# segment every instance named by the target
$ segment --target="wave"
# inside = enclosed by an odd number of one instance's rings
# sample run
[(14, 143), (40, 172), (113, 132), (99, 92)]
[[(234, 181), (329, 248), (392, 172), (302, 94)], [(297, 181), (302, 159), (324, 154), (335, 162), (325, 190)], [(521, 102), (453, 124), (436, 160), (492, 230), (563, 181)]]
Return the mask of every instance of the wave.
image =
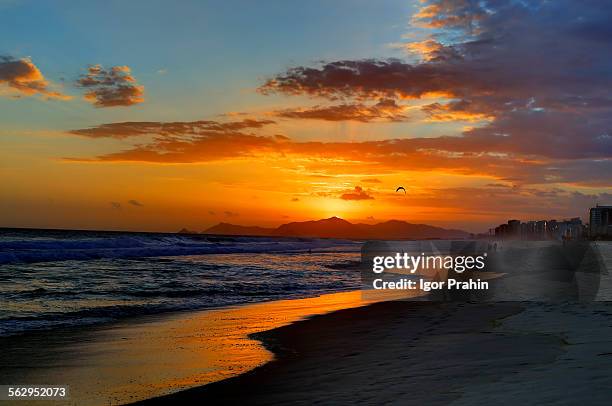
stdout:
[(321, 249), (341, 245), (357, 245), (353, 242), (338, 240), (291, 238), (249, 237), (212, 237), (197, 235), (192, 236), (165, 234), (140, 234), (130, 235), (126, 233), (92, 237), (79, 235), (74, 232), (67, 232), (66, 236), (50, 238), (0, 238), (0, 264), (45, 262), (52, 261), (105, 259), (110, 258), (125, 258), (221, 254), (299, 251)]

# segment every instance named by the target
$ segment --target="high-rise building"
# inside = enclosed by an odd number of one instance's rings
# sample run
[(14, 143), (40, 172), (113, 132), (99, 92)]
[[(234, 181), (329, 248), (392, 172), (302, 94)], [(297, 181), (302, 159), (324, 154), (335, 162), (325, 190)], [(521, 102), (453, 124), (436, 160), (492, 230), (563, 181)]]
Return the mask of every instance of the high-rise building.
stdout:
[(541, 240), (580, 240), (587, 236), (587, 234), (580, 218), (575, 218), (560, 220), (542, 220), (522, 222), (518, 220), (509, 220), (506, 224), (502, 224), (495, 228), (495, 237), (504, 239)]
[(543, 220), (540, 220), (535, 222), (535, 238), (538, 240), (543, 240), (547, 239), (547, 221)]
[(557, 239), (571, 240), (575, 240), (583, 238), (583, 227), (582, 222), (580, 218), (572, 218), (572, 219), (557, 223), (557, 228), (554, 234)]
[(590, 225), (589, 234), (591, 238), (612, 238), (612, 206), (606, 206), (598, 205), (595, 207), (590, 209)]
[(519, 239), (521, 236), (521, 224), (520, 220), (509, 220), (508, 223), (508, 237), (514, 239)]

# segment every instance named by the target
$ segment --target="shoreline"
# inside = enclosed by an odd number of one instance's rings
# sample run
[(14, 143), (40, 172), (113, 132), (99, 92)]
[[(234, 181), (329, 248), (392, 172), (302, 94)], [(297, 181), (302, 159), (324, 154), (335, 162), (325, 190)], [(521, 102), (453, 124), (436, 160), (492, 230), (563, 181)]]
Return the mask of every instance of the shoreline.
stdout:
[[(246, 373), (217, 382), (175, 393), (134, 403), (136, 405), (158, 405), (178, 402), (189, 404), (204, 402), (210, 404), (237, 404), (245, 402), (252, 404), (281, 404), (289, 402), (298, 404), (363, 402), (376, 404), (400, 399), (402, 395), (410, 393), (410, 399), (428, 404), (449, 401), (457, 397), (453, 389), (433, 398), (425, 378), (416, 374), (412, 377), (408, 365), (415, 362), (421, 364), (460, 355), (462, 348), (473, 348), (475, 343), (491, 352), (497, 351), (496, 346), (491, 344), (489, 337), (499, 320), (518, 314), (524, 310), (523, 306), (515, 303), (495, 304), (478, 304), (414, 301), (387, 301), (315, 316), (271, 330), (251, 335), (275, 355), (273, 360)], [(560, 342), (547, 353), (545, 348), (550, 347), (551, 339), (540, 340), (528, 336), (520, 347), (531, 349), (527, 351), (518, 349), (517, 356), (532, 359), (539, 349), (541, 362), (548, 362), (559, 353)], [(417, 398), (405, 385), (418, 387), (425, 385)], [(403, 386), (400, 394), (392, 389), (398, 385)], [(508, 346), (516, 337), (503, 340)], [(426, 343), (435, 336), (435, 343)], [(438, 386), (442, 382), (429, 382)], [(444, 369), (444, 364), (435, 367)], [(382, 383), (383, 387), (372, 387)], [(391, 377), (381, 378), (390, 373)]]

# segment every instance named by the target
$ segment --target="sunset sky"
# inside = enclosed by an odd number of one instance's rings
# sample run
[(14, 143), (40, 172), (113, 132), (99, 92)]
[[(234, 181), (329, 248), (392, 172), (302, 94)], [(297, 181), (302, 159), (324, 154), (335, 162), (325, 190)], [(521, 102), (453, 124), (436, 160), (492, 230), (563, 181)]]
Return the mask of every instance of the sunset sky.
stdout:
[[(585, 216), (594, 203), (612, 204), (612, 10), (608, 2), (542, 1), (360, 1), (120, 1), (99, 2), (0, 0), (0, 226), (167, 231), (183, 228), (202, 230), (219, 222), (263, 226), (335, 216), (366, 223), (396, 219), (481, 232), (510, 218), (531, 219)], [(408, 193), (394, 193), (401, 184)]]

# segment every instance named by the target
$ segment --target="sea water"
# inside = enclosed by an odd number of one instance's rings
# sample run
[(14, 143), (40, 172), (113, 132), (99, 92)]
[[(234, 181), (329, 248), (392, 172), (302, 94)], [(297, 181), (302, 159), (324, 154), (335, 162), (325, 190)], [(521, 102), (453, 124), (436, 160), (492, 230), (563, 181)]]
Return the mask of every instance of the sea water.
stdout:
[(356, 289), (360, 287), (359, 272), (349, 265), (359, 260), (360, 243), (351, 241), (326, 239), (252, 237), (226, 237), (149, 233), (0, 229), (0, 337), (35, 330), (109, 322), (125, 317), (181, 310), (193, 310), (264, 301), (314, 296), (325, 293)]

